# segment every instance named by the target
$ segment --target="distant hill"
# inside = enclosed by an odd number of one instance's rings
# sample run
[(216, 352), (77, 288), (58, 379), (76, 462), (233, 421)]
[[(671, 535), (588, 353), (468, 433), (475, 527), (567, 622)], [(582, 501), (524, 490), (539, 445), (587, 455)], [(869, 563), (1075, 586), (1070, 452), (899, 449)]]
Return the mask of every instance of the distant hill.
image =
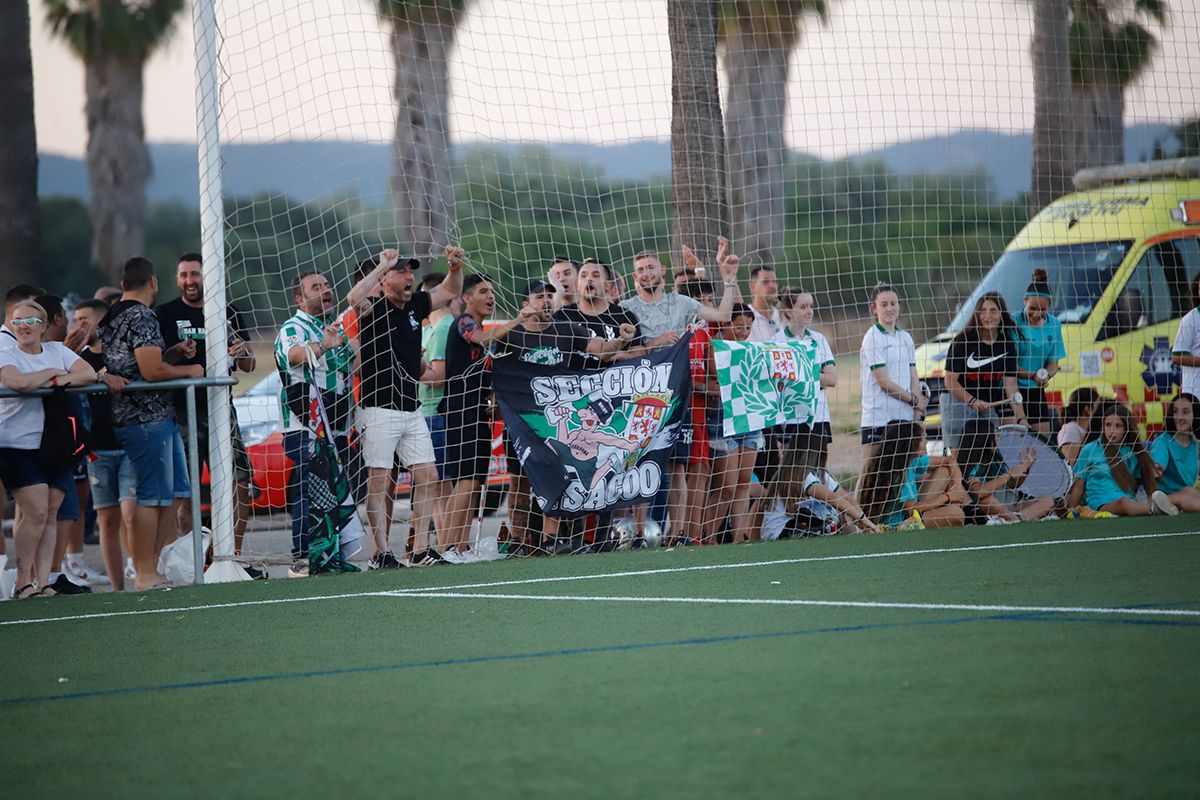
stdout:
[[(244, 195), (264, 192), (281, 193), (302, 201), (338, 195), (356, 195), (369, 205), (385, 204), (391, 153), (388, 145), (341, 141), (230, 145), (223, 148), (225, 195)], [(897, 144), (853, 156), (851, 162), (882, 161), (890, 171), (899, 174), (961, 172), (981, 169), (990, 176), (999, 199), (1010, 199), (1028, 190), (1031, 170), (1031, 134), (968, 130), (948, 135)], [(533, 147), (556, 159), (579, 162), (598, 169), (611, 179), (644, 179), (669, 175), (671, 150), (667, 142), (647, 140), (620, 145), (603, 146), (563, 143), (540, 145), (516, 144), (460, 144), (456, 157), (478, 147), (514, 154)], [(176, 201), (195, 206), (198, 194), (196, 147), (182, 144), (150, 144), (154, 173), (147, 190), (150, 201)], [(79, 159), (43, 154), (40, 161), (39, 190), (41, 194), (87, 198), (89, 194), (84, 165)], [(1169, 126), (1146, 124), (1128, 128), (1126, 139), (1126, 160), (1138, 160), (1152, 149), (1155, 139), (1165, 134)]]

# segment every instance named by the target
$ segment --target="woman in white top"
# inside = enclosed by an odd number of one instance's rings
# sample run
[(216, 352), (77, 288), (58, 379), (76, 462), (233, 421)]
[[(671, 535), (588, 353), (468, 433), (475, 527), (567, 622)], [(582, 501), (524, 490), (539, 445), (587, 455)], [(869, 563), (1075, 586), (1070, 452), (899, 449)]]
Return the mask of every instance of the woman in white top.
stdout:
[(820, 371), (819, 384), (816, 391), (816, 405), (811, 426), (804, 425), (798, 426), (802, 432), (812, 431), (820, 440), (822, 457), (820, 464), (822, 470), (826, 464), (828, 447), (832, 440), (830, 411), (826, 390), (837, 386), (838, 374), (833, 352), (826, 337), (810, 327), (814, 316), (814, 300), (811, 292), (798, 288), (789, 288), (781, 295), (781, 303), (788, 322), (775, 337), (777, 341), (810, 341), (816, 344), (816, 356)]
[[(74, 491), (72, 472), (68, 467), (49, 474), (39, 459), (44, 418), (41, 397), (0, 399), (0, 481), (13, 495), (20, 513), (13, 529), (17, 563), (15, 599), (53, 594), (54, 590), (47, 585), (52, 565), (57, 513), (66, 491)], [(93, 383), (97, 380), (95, 370), (61, 343), (41, 341), (48, 322), (46, 312), (37, 302), (25, 301), (14, 308), (12, 327), (17, 342), (0, 350), (0, 386), (19, 391)]]
[(1065, 422), (1057, 435), (1057, 445), (1063, 456), (1073, 468), (1080, 450), (1087, 439), (1092, 416), (1102, 401), (1097, 391), (1090, 387), (1081, 387), (1073, 392), (1064, 411)]
[(915, 363), (915, 346), (911, 335), (899, 328), (900, 302), (897, 290), (889, 284), (879, 282), (871, 293), (870, 310), (876, 322), (865, 334), (862, 345), (860, 367), (862, 398), (861, 435), (864, 468), (872, 457), (886, 425), (895, 421), (913, 421), (924, 415), (927, 400), (918, 389), (919, 384)]

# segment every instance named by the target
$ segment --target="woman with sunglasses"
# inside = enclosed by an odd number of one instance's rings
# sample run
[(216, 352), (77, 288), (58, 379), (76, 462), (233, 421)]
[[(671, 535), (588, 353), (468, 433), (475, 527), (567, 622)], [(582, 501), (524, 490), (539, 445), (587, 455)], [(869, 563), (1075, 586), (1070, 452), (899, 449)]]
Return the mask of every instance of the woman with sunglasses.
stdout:
[[(50, 474), (39, 458), (44, 418), (41, 397), (0, 398), (0, 479), (14, 497), (20, 513), (14, 529), (17, 575), (14, 599), (57, 594), (48, 583), (52, 565), (57, 512), (66, 491), (75, 491), (70, 468), (59, 469)], [(10, 325), (15, 336), (15, 342), (0, 343), (0, 386), (22, 392), (48, 387), (93, 384), (97, 378), (94, 369), (61, 343), (43, 341), (48, 316), (42, 306), (32, 301), (23, 301), (15, 307)]]

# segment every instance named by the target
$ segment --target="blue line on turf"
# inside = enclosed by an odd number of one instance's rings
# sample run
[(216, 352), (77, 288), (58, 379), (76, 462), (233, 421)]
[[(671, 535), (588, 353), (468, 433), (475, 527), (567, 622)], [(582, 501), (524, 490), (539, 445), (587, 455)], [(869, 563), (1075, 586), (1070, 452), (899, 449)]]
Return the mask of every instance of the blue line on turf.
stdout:
[(1002, 614), (892, 623), (882, 623), (827, 627), (777, 632), (717, 636), (666, 641), (569, 648), (513, 654), (502, 654), (367, 666), (237, 677), (146, 686), (125, 687), (51, 695), (31, 696), (0, 699), (0, 706), (5, 706), (165, 692), (178, 690), (219, 687), (304, 679), (511, 661), (523, 661), (556, 657), (624, 652), (672, 647), (700, 646), (745, 641), (789, 638), (812, 635), (862, 632), (911, 627), (948, 625), (987, 621), (1111, 623), (1130, 625), (1200, 626), (1200, 622), (1073, 617), (1014, 614)]

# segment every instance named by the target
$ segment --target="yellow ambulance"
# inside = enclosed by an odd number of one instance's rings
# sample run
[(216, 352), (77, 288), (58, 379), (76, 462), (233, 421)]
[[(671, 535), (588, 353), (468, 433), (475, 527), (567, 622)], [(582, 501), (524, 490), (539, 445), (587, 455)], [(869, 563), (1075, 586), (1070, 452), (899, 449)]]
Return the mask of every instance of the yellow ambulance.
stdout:
[(1179, 390), (1180, 370), (1171, 362), (1171, 346), (1180, 320), (1193, 305), (1188, 282), (1200, 272), (1200, 157), (1088, 169), (1075, 175), (1076, 193), (1062, 197), (1043, 209), (1016, 237), (963, 304), (945, 331), (916, 350), (918, 374), (931, 388), (929, 427), (938, 428), (937, 399), (943, 389), (945, 360), (951, 339), (967, 322), (978, 298), (988, 291), (999, 291), (1013, 314), (1022, 309), (1024, 293), (1035, 268), (1046, 269), (1053, 294), (1051, 312), (1060, 320), (1067, 354), (1060, 371), (1047, 386), (1048, 401), (1060, 409), (1074, 389), (1088, 385), (1128, 403), (1140, 425), (1152, 431), (1162, 426), (1164, 401)]

